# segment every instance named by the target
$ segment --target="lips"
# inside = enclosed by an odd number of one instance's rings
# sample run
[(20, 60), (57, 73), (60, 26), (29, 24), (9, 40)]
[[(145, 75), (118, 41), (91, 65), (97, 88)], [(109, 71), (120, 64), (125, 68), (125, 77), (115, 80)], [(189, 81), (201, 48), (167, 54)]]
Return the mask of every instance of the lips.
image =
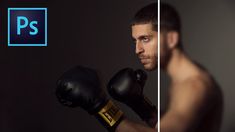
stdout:
[(143, 56), (139, 56), (139, 59), (142, 59), (140, 60), (144, 59), (148, 59), (148, 57)]
[(140, 59), (141, 63), (143, 64), (147, 64), (148, 62), (148, 60), (146, 59)]
[(146, 63), (147, 65), (148, 61), (149, 57), (143, 55), (139, 55), (138, 58), (140, 59), (141, 63), (145, 65)]

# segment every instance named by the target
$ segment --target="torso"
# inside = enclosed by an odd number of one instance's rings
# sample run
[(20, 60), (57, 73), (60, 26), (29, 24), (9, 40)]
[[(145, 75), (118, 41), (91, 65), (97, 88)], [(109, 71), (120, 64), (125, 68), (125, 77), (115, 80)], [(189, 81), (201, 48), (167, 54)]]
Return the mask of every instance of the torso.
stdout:
[(214, 82), (215, 87), (214, 88), (217, 92), (216, 91), (217, 96), (212, 100), (213, 102), (211, 103), (214, 103), (212, 107), (209, 109), (208, 110), (200, 123), (196, 131), (205, 132), (219, 132), (220, 130), (221, 123), (223, 110), (223, 103), (222, 92), (220, 91), (220, 87)]
[[(184, 81), (182, 84), (172, 84), (171, 88), (170, 89), (170, 99), (172, 95), (173, 96), (176, 96), (171, 100), (175, 100), (176, 99), (180, 102), (179, 100), (187, 100), (187, 97), (191, 98), (189, 97), (191, 96), (185, 96), (182, 94), (191, 94), (191, 95), (195, 94), (195, 91), (193, 91), (197, 88), (197, 84), (195, 82), (205, 81), (208, 85), (206, 83), (205, 88), (210, 90), (204, 90), (208, 92), (208, 97), (209, 98), (205, 99), (205, 106), (202, 107), (202, 115), (200, 112), (196, 113), (200, 115), (197, 116), (201, 116), (199, 120), (196, 121), (196, 125), (190, 128), (187, 132), (219, 132), (220, 130), (221, 121), (223, 109), (223, 98), (222, 93), (219, 86), (213, 78), (209, 75), (207, 71), (204, 71), (204, 69), (200, 69), (201, 75), (196, 77), (195, 77), (194, 81), (191, 81), (191, 85), (194, 86), (195, 84), (195, 87), (193, 88), (175, 88), (174, 89), (175, 85), (178, 85), (177, 87), (181, 87), (180, 86), (184, 87)], [(183, 95), (183, 99), (182, 96), (180, 98), (180, 94)], [(189, 81), (186, 83), (190, 83), (190, 81)], [(179, 89), (181, 93), (179, 93)], [(186, 93), (183, 92), (187, 91), (186, 92)], [(177, 99), (177, 98), (179, 98), (181, 99)], [(177, 103), (176, 102), (172, 102), (175, 103)]]

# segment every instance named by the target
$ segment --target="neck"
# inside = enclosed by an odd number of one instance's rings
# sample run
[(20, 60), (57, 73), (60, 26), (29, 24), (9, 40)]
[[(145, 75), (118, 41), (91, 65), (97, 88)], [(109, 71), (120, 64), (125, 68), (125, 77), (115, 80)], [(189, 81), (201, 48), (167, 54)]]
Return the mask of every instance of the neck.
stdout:
[(171, 58), (170, 59), (165, 69), (166, 72), (170, 77), (172, 81), (182, 81), (194, 73), (193, 70), (193, 63), (183, 51), (179, 49), (173, 49)]

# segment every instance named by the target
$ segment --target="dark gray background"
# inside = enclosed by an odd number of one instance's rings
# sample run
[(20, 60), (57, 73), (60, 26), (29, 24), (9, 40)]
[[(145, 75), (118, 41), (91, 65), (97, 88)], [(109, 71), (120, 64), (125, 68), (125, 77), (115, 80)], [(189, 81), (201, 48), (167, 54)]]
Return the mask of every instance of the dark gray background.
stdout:
[[(125, 67), (142, 68), (134, 53), (134, 46), (131, 40), (129, 24), (131, 18), (136, 11), (143, 6), (153, 1), (151, 0), (115, 0), (117, 1), (103, 0), (97, 1), (95, 0), (85, 1), (39, 0), (35, 1), (23, 0), (0, 1), (0, 74), (1, 85), (0, 92), (0, 132), (54, 132), (103, 131), (105, 130), (95, 119), (84, 111), (78, 108), (74, 109), (65, 108), (58, 103), (54, 95), (55, 83), (56, 79), (60, 76), (63, 71), (75, 65), (80, 64), (99, 69), (103, 74), (104, 82), (107, 82), (110, 77), (118, 70)], [(224, 93), (225, 104), (225, 108), (222, 128), (221, 132), (234, 132), (235, 128), (233, 124), (235, 120), (234, 112), (235, 108), (234, 97), (234, 73), (233, 68), (235, 67), (234, 54), (235, 30), (234, 26), (235, 20), (235, 2), (232, 0), (199, 0), (195, 1), (181, 0), (162, 0), (170, 3), (176, 7), (182, 17), (183, 29), (183, 40), (185, 48), (189, 55), (209, 69), (221, 86)], [(48, 7), (48, 33), (48, 47), (7, 47), (7, 7)], [(157, 71), (149, 73), (149, 79), (145, 88), (145, 92), (154, 103), (157, 104)], [(161, 82), (161, 94), (162, 108), (166, 107), (166, 95), (168, 83), (168, 78), (162, 73)], [(129, 109), (123, 105), (120, 105), (130, 118), (139, 121), (138, 117)]]
[[(235, 121), (235, 101), (234, 103), (235, 86), (234, 79), (235, 73), (234, 69), (235, 65), (235, 58), (234, 60), (235, 52), (234, 53), (235, 45), (235, 0), (198, 0), (194, 1), (190, 0), (163, 0), (161, 1), (170, 3), (176, 7), (179, 12), (182, 19), (183, 31), (183, 40), (185, 48), (188, 53), (191, 57), (199, 62), (205, 66), (214, 76), (221, 86), (224, 94), (224, 104), (225, 102), (223, 123), (221, 132), (235, 132), (235, 127), (234, 123)], [(161, 89), (165, 89), (167, 87), (161, 87)]]
[[(131, 19), (137, 10), (147, 4), (154, 2), (153, 0), (88, 0), (75, 0), (71, 1), (57, 0), (10, 0), (4, 0), (0, 2), (0, 98), (0, 131), (3, 132), (101, 132), (105, 130), (98, 122), (95, 118), (91, 116), (80, 108), (72, 109), (64, 107), (58, 103), (54, 94), (56, 79), (61, 75), (63, 71), (78, 64), (95, 68), (100, 70), (103, 75), (104, 83), (108, 81), (111, 76), (119, 70), (126, 67), (138, 68), (142, 68), (134, 52), (134, 45), (132, 41), (129, 23)], [(7, 7), (48, 7), (48, 47), (7, 47)], [(157, 102), (157, 72), (151, 72), (145, 90), (146, 95), (156, 104)], [(123, 105), (121, 105), (127, 116), (136, 121), (141, 121), (132, 111)]]

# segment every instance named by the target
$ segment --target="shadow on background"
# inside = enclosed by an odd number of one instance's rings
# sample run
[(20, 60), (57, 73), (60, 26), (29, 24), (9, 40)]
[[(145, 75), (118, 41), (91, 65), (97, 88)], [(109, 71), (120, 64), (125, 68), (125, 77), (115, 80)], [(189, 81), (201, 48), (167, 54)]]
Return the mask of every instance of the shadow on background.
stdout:
[[(119, 0), (115, 1), (105, 0), (100, 1), (92, 0), (84, 1), (44, 0), (30, 1), (28, 0), (14, 1), (4, 0), (0, 2), (0, 78), (1, 85), (0, 92), (0, 132), (64, 132), (93, 131), (97, 132), (105, 130), (98, 122), (95, 118), (91, 116), (86, 112), (79, 108), (71, 109), (64, 107), (58, 103), (54, 94), (56, 80), (65, 70), (76, 65), (83, 65), (98, 69), (103, 73), (104, 84), (119, 70), (126, 67), (138, 68), (142, 68), (135, 54), (130, 32), (130, 21), (136, 11), (143, 6), (153, 2), (153, 0)], [(48, 7), (48, 47), (7, 47), (7, 7)], [(146, 95), (156, 104), (157, 88), (156, 78), (158, 74), (154, 73), (149, 73), (149, 78), (145, 91)], [(120, 104), (128, 117), (140, 122), (140, 119), (128, 108)]]

